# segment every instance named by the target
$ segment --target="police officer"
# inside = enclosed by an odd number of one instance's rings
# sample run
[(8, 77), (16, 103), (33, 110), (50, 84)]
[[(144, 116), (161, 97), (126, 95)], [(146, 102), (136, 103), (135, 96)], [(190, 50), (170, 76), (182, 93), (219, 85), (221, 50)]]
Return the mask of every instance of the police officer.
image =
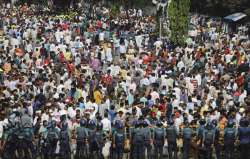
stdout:
[(103, 124), (100, 122), (98, 122), (96, 126), (96, 131), (94, 135), (94, 142), (92, 146), (95, 146), (93, 147), (92, 148), (92, 153), (95, 152), (96, 152), (96, 155), (97, 159), (101, 159), (102, 157), (102, 149), (104, 145), (104, 133), (102, 129), (103, 129)]
[(15, 139), (16, 143), (15, 142), (16, 156), (19, 158), (32, 158), (32, 154), (34, 153), (34, 147), (32, 141), (33, 137), (32, 124), (32, 119), (28, 116), (27, 111), (28, 110), (24, 109), (24, 114), (19, 113), (21, 112), (16, 112), (15, 124), (16, 130), (13, 132), (15, 137), (12, 138)]
[(88, 135), (89, 133), (88, 139), (88, 143), (87, 147), (88, 151), (88, 157), (92, 157), (93, 159), (93, 154), (96, 148), (95, 145), (94, 140), (96, 128), (96, 122), (95, 124), (94, 120), (89, 120), (87, 125), (88, 129)]
[(183, 159), (188, 159), (189, 157), (189, 153), (191, 145), (192, 135), (193, 135), (193, 131), (190, 127), (188, 122), (186, 120), (185, 125), (185, 126), (183, 130)]
[(76, 159), (85, 158), (87, 157), (86, 147), (86, 143), (88, 136), (88, 131), (86, 127), (86, 122), (83, 118), (81, 121), (80, 119), (80, 127), (77, 128), (76, 131), (77, 149), (76, 147)]
[(14, 158), (15, 153), (16, 141), (15, 141), (17, 137), (14, 132), (17, 130), (15, 126), (15, 119), (16, 115), (14, 113), (10, 115), (8, 119), (8, 123), (5, 127), (4, 125), (3, 141), (2, 145), (3, 149), (3, 158), (6, 159), (10, 159)]
[(202, 148), (203, 146), (205, 153), (204, 151), (205, 155), (204, 158), (209, 159), (213, 158), (212, 157), (212, 147), (214, 143), (215, 135), (215, 130), (212, 123), (210, 122), (206, 125), (203, 135), (203, 143)]
[(116, 130), (113, 134), (113, 146), (115, 153), (115, 159), (121, 159), (123, 158), (124, 148), (125, 137), (124, 126), (122, 122), (117, 122), (116, 125)]
[(165, 135), (165, 130), (166, 129), (162, 128), (162, 124), (163, 125), (161, 121), (157, 121), (156, 126), (157, 126), (154, 130), (154, 136), (153, 134), (154, 141), (155, 153), (155, 157), (156, 159), (160, 158), (161, 159), (163, 156), (163, 150), (166, 133)]
[(234, 145), (236, 138), (237, 133), (235, 128), (234, 127), (234, 122), (232, 119), (227, 122), (227, 126), (224, 131), (224, 139), (225, 155), (225, 159), (232, 159), (234, 158), (233, 153), (234, 155)]
[(174, 120), (170, 119), (169, 121), (169, 125), (166, 130), (167, 133), (166, 133), (168, 144), (168, 150), (169, 158), (171, 159), (175, 158), (173, 159), (177, 159), (177, 141), (178, 133), (176, 128), (174, 124)]
[(70, 147), (70, 137), (69, 133), (68, 126), (67, 122), (64, 122), (63, 121), (62, 126), (59, 137), (60, 145), (60, 150), (59, 152), (61, 159), (69, 159), (71, 154)]
[(44, 119), (43, 124), (39, 131), (40, 133), (40, 141), (39, 141), (41, 149), (42, 156), (41, 157), (42, 159), (46, 157), (47, 155), (46, 156), (47, 152), (47, 144), (46, 140), (48, 131), (48, 123), (46, 119), (45, 121)]
[(249, 120), (248, 122), (247, 118), (242, 118), (240, 122), (240, 126), (238, 132), (240, 134), (238, 134), (240, 142), (240, 158), (243, 159), (247, 157), (249, 157), (249, 152), (250, 146), (249, 148), (250, 140), (250, 128), (248, 127), (249, 125)]
[(147, 155), (146, 155), (148, 159), (151, 159), (152, 155), (151, 153), (152, 149), (152, 144), (151, 146), (152, 142), (152, 135), (151, 130), (148, 126), (148, 122), (147, 121), (143, 121), (143, 125), (144, 139), (144, 146), (147, 153)]
[(224, 130), (220, 127), (217, 126), (218, 124), (217, 120), (212, 120), (211, 123), (215, 132), (215, 137), (214, 141), (215, 151), (216, 157), (217, 159), (221, 159), (221, 154), (223, 146), (224, 140), (223, 142), (224, 138)]
[(133, 145), (132, 150), (132, 158), (135, 159), (143, 159), (145, 158), (144, 153), (145, 152), (144, 147), (144, 137), (143, 126), (142, 121), (138, 121), (135, 123), (135, 127), (136, 128), (132, 129), (132, 136), (131, 134), (132, 139), (131, 140)]
[(44, 156), (46, 158), (52, 159), (56, 157), (55, 151), (57, 146), (57, 141), (58, 143), (60, 131), (59, 130), (56, 126), (56, 121), (54, 120), (52, 120), (48, 128), (48, 130), (46, 138), (46, 150)]
[(26, 157), (31, 158), (32, 158), (32, 157), (35, 152), (34, 146), (32, 141), (33, 141), (34, 134), (33, 131), (32, 118), (28, 115), (28, 111), (29, 110), (25, 109), (24, 113), (21, 117), (21, 123), (20, 132), (19, 134), (23, 137), (21, 137), (23, 144), (21, 148), (25, 151), (25, 153)]
[(205, 129), (206, 122), (205, 119), (201, 119), (199, 122), (199, 126), (197, 130), (197, 134), (198, 148), (198, 152), (199, 150), (198, 154), (198, 158), (205, 158), (204, 154), (205, 156), (205, 154), (204, 150), (202, 146), (203, 140), (203, 136)]

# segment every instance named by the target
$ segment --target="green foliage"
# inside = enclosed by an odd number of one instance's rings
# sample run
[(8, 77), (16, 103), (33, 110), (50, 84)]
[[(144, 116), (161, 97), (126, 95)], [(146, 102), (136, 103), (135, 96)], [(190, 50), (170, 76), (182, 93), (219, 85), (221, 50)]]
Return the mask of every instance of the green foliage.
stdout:
[(118, 15), (120, 11), (119, 10), (119, 5), (113, 5), (111, 8), (111, 15), (114, 16)]
[(185, 42), (186, 37), (188, 32), (189, 16), (190, 4), (190, 0), (172, 0), (169, 7), (169, 11), (168, 11), (170, 23), (171, 37), (170, 36), (171, 41), (175, 43), (176, 44), (183, 45)]
[(191, 11), (194, 12), (216, 16), (223, 16), (221, 17), (237, 12), (241, 12), (245, 10), (250, 9), (250, 5), (249, 0), (191, 0)]

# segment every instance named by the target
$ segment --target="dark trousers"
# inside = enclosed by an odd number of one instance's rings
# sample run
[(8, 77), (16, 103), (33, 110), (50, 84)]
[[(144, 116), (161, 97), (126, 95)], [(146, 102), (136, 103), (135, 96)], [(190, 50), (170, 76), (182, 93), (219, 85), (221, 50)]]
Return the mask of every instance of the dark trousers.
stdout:
[(155, 145), (155, 159), (162, 159), (163, 157), (163, 149), (164, 145)]
[(225, 144), (225, 153), (224, 157), (225, 155), (225, 159), (233, 159), (234, 157), (234, 145), (232, 144)]
[(143, 144), (134, 144), (133, 149), (133, 154), (132, 158), (135, 159), (144, 159), (145, 157), (144, 158), (145, 155), (144, 154), (145, 150)]
[(87, 154), (88, 154), (86, 150), (86, 146), (85, 142), (81, 141), (77, 141), (76, 154), (76, 159), (87, 158)]
[(184, 139), (183, 142), (183, 159), (188, 159), (189, 158), (189, 154), (191, 145), (191, 143), (190, 139)]
[(212, 159), (212, 145), (205, 145), (204, 150), (204, 157), (203, 155), (204, 159)]
[(123, 158), (124, 148), (125, 147), (121, 146), (119, 147), (118, 145), (115, 149), (115, 159), (122, 159)]
[(249, 151), (250, 151), (249, 147), (250, 149), (249, 144), (240, 144), (240, 159), (247, 159), (245, 158), (249, 157), (249, 153), (250, 155)]
[(177, 145), (176, 141), (168, 141), (168, 151), (169, 159), (177, 159)]
[(146, 143), (148, 144), (145, 144), (145, 151), (147, 151), (147, 157), (145, 158), (150, 159), (152, 158), (152, 147), (150, 143)]
[(221, 144), (217, 144), (215, 145), (216, 157), (217, 159), (221, 159), (222, 157), (220, 156), (222, 156), (221, 152), (222, 153), (223, 148)]

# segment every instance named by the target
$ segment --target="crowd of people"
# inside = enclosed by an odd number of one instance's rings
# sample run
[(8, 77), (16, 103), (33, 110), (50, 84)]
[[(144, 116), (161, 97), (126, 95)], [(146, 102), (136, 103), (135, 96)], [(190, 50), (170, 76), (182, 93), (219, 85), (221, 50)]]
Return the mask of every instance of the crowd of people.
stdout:
[(250, 72), (249, 68), (250, 60), (250, 41), (246, 31), (234, 33), (223, 33), (221, 22), (195, 15), (191, 17), (190, 23), (196, 26), (195, 35), (191, 35), (184, 46), (173, 45), (169, 40), (158, 37), (155, 16), (145, 16), (142, 9), (131, 9), (127, 12), (121, 9), (119, 14), (112, 13), (111, 9), (103, 7), (97, 5), (94, 11), (78, 14), (74, 17), (45, 14), (36, 14), (29, 5), (18, 6), (2, 5), (0, 14), (1, 18), (0, 45), (0, 145), (1, 155), (3, 159), (43, 157), (42, 158), (113, 158), (118, 159), (127, 158), (142, 159), (163, 158), (167, 156), (171, 159), (182, 158), (206, 158), (211, 159), (214, 155), (218, 159), (246, 158), (249, 154), (250, 144), (250, 129), (249, 125), (250, 113)]

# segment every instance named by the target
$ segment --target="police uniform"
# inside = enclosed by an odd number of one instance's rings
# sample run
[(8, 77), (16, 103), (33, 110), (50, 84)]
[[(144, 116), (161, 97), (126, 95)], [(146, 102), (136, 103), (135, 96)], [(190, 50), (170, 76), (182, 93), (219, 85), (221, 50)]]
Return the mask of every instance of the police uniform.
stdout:
[(113, 137), (114, 147), (113, 147), (115, 151), (115, 158), (118, 159), (122, 159), (123, 157), (124, 150), (125, 134), (123, 130), (116, 130), (118, 131), (114, 132)]
[(186, 126), (183, 130), (183, 159), (187, 159), (189, 158), (189, 154), (190, 150), (192, 137), (193, 133), (193, 130), (188, 126)]
[(234, 150), (235, 146), (234, 146), (237, 134), (236, 129), (233, 127), (226, 127), (224, 131), (224, 140), (225, 154), (225, 158), (228, 159), (233, 159), (234, 157)]
[(144, 151), (145, 153), (144, 146), (144, 138), (143, 129), (141, 127), (137, 127), (137, 128), (132, 129), (132, 141), (133, 145), (132, 150), (132, 158), (135, 159), (144, 159)]
[(167, 127), (166, 132), (168, 133), (166, 133), (168, 144), (168, 150), (169, 158), (171, 159), (175, 158), (173, 159), (177, 159), (177, 138), (178, 134), (176, 129), (174, 125), (169, 125), (171, 126)]
[(164, 157), (163, 156), (163, 150), (165, 138), (166, 136), (165, 129), (161, 127), (156, 127), (154, 130), (154, 136), (153, 134), (154, 140), (154, 145), (155, 153), (155, 157), (156, 159)]

